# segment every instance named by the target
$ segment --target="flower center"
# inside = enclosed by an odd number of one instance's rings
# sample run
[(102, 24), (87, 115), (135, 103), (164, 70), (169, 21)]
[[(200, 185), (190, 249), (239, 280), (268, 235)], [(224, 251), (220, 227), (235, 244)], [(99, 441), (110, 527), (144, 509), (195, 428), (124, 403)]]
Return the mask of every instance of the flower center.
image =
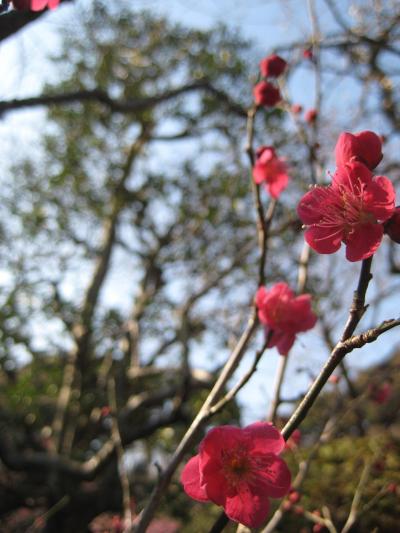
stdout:
[(252, 463), (245, 449), (238, 448), (234, 450), (224, 450), (222, 453), (222, 465), (224, 474), (227, 480), (232, 486), (236, 486), (239, 482), (247, 481), (251, 476), (253, 468), (252, 467)]

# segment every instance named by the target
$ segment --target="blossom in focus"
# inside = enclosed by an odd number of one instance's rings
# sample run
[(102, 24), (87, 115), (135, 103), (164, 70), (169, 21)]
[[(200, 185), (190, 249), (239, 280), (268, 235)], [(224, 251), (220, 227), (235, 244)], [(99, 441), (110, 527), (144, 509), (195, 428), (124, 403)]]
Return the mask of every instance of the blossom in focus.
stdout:
[(192, 498), (202, 502), (211, 501), (223, 507), (226, 514), (230, 519), (251, 528), (261, 526), (267, 516), (269, 509), (269, 498), (281, 498), (289, 491), (291, 483), (291, 474), (286, 464), (278, 455), (284, 448), (285, 442), (280, 432), (271, 424), (264, 422), (257, 422), (242, 429), (230, 425), (217, 427), (208, 432), (199, 447), (199, 453), (186, 464), (180, 477), (185, 491)]
[(305, 234), (306, 241), (317, 253), (328, 254), (336, 252), (340, 248), (342, 241), (346, 246), (346, 258), (350, 261), (356, 261), (368, 258), (374, 254), (380, 245), (383, 234), (383, 223), (391, 217), (395, 208), (395, 192), (391, 181), (383, 176), (374, 177), (368, 168), (358, 161), (352, 160), (351, 162), (338, 168), (333, 177), (332, 184), (328, 186), (316, 186), (306, 193), (300, 201), (297, 210), (300, 219), (307, 227)]
[(40, 11), (46, 8), (46, 7), (50, 9), (55, 9), (59, 4), (61, 0), (13, 0), (13, 5), (16, 10), (23, 10)]
[(283, 74), (287, 66), (287, 62), (279, 56), (275, 54), (272, 54), (261, 60), (260, 65), (260, 69), (262, 76), (267, 77), (272, 77), (276, 78)]
[(254, 86), (253, 91), (254, 100), (256, 105), (263, 106), (272, 107), (279, 103), (281, 99), (281, 95), (279, 89), (269, 82), (265, 81), (261, 81)]
[(318, 111), (315, 109), (310, 109), (308, 110), (307, 110), (304, 116), (304, 120), (308, 123), (311, 124), (315, 122), (317, 118), (318, 114)]
[(280, 194), (287, 186), (289, 178), (285, 161), (277, 156), (273, 147), (267, 146), (263, 146), (258, 149), (256, 153), (256, 161), (253, 170), (253, 177), (256, 184), (264, 183), (264, 184), (272, 198), (278, 198)]
[(384, 230), (393, 241), (400, 244), (400, 206), (397, 206), (393, 214), (390, 219), (385, 222), (384, 226)]
[(267, 336), (271, 330), (272, 334), (267, 347), (276, 346), (281, 355), (287, 355), (295, 340), (297, 333), (306, 331), (314, 327), (317, 319), (311, 308), (311, 296), (307, 294), (296, 296), (286, 283), (280, 281), (269, 290), (264, 287), (260, 287), (256, 294), (255, 300), (258, 311), (258, 316), (261, 323), (265, 325)]
[(363, 131), (355, 134), (353, 134), (346, 132), (341, 133), (338, 139), (335, 149), (336, 165), (338, 166), (342, 166), (351, 161), (356, 160), (362, 162), (371, 170), (372, 170), (378, 165), (382, 158), (382, 141), (381, 137), (371, 131)]

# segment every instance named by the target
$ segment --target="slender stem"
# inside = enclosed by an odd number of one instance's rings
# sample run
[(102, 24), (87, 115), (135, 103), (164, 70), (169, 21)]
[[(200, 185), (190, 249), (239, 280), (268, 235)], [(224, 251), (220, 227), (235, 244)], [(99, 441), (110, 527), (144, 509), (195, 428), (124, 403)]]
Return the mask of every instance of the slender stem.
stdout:
[(352, 303), (347, 321), (340, 341), (335, 347), (320, 373), (299, 405), (292, 415), (282, 431), (283, 436), (287, 440), (292, 433), (300, 424), (305, 417), (317, 398), (322, 389), (332, 373), (350, 350), (344, 343), (344, 342), (350, 338), (363, 315), (366, 309), (365, 302), (365, 296), (370, 281), (372, 277), (371, 273), (372, 255), (370, 258), (363, 260), (357, 288), (354, 294)]
[(277, 372), (276, 371), (275, 381), (270, 409), (268, 415), (268, 420), (275, 424), (276, 417), (278, 408), (281, 401), (280, 393), (287, 365), (288, 357), (287, 355), (280, 355)]
[(208, 533), (220, 533), (225, 528), (229, 521), (229, 519), (224, 512), (222, 512), (211, 528)]
[(124, 451), (117, 416), (117, 410), (116, 387), (114, 378), (111, 375), (108, 380), (108, 391), (109, 403), (111, 408), (112, 420), (111, 435), (116, 448), (118, 463), (118, 473), (122, 491), (122, 495), (124, 515), (124, 527), (123, 531), (129, 531), (132, 523), (132, 512), (130, 503), (131, 499), (130, 494), (130, 488), (129, 479), (123, 462), (124, 458)]
[(160, 476), (159, 480), (152, 493), (148, 503), (142, 513), (140, 520), (133, 530), (137, 533), (144, 533), (153, 516), (155, 511), (177, 468), (185, 455), (195, 442), (200, 429), (209, 416), (211, 407), (219, 398), (227, 382), (238, 365), (255, 331), (257, 323), (256, 311), (254, 305), (246, 328), (221, 373), (218, 379), (203, 405), (175, 451), (167, 467)]

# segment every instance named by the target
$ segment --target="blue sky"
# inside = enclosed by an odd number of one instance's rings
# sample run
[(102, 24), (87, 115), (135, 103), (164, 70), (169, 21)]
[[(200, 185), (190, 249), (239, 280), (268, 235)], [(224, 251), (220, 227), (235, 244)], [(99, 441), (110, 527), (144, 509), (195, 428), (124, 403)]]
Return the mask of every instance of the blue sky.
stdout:
[[(138, 9), (145, 8), (187, 25), (205, 29), (221, 22), (239, 30), (247, 37), (255, 42), (256, 62), (269, 53), (272, 48), (300, 40), (309, 40), (312, 32), (307, 0), (136, 0), (135, 5)], [(57, 47), (57, 28), (63, 25), (66, 10), (77, 10), (92, 0), (77, 0), (77, 6), (61, 7), (13, 38), (0, 45), (0, 98), (4, 99), (21, 96), (38, 94), (42, 85), (52, 74), (47, 70), (45, 56)], [(21, 113), (11, 113), (5, 121), (0, 121), (1, 155), (10, 154), (16, 145), (28, 147), (39, 140), (40, 129), (37, 125), (44, 115), (42, 111), (28, 111)], [(277, 359), (277, 355), (274, 351), (266, 354), (255, 377), (239, 396), (246, 406), (245, 419), (249, 421), (262, 417), (265, 413), (267, 399), (271, 393)], [(287, 394), (293, 396), (299, 389), (307, 386), (308, 378), (295, 374), (295, 369), (306, 359), (311, 366), (318, 369), (326, 352), (317, 330), (300, 337), (290, 361), (289, 372), (292, 378), (286, 387)], [(386, 350), (399, 336), (394, 330), (371, 347), (363, 350), (361, 358), (356, 351), (348, 359), (358, 368), (379, 359)], [(300, 71), (295, 81), (295, 91), (303, 105), (313, 107), (313, 83), (308, 73)], [(320, 9), (320, 23), (325, 31), (334, 26), (330, 15), (322, 8), (324, 3), (319, 0), (315, 3)], [(386, 318), (397, 310), (395, 301), (383, 310)], [(245, 359), (239, 373), (251, 363), (251, 353)], [(354, 285), (356, 281), (356, 269), (354, 269)], [(202, 355), (203, 348), (199, 353), (199, 362)]]

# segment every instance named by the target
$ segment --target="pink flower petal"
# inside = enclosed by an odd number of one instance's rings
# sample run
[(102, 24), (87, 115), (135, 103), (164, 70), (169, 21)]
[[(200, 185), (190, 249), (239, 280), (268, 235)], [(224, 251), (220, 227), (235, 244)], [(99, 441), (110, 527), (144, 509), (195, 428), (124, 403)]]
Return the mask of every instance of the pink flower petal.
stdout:
[(280, 355), (287, 355), (292, 347), (294, 343), (296, 338), (294, 333), (290, 333), (282, 330), (274, 330), (272, 337), (272, 342), (271, 346), (276, 346), (277, 349)]
[(250, 437), (251, 443), (251, 449), (250, 453), (264, 454), (273, 453), (278, 454), (285, 448), (285, 441), (278, 429), (268, 422), (256, 422), (244, 428), (244, 433)]
[(199, 455), (197, 455), (192, 458), (189, 461), (185, 466), (182, 472), (181, 477), (181, 482), (183, 485), (185, 492), (192, 498), (198, 501), (210, 501), (205, 490), (200, 483)]
[(272, 181), (266, 183), (266, 187), (269, 193), (272, 198), (278, 198), (284, 189), (285, 190), (288, 184), (289, 178), (287, 174), (277, 174)]
[(259, 491), (258, 486), (250, 487), (245, 483), (239, 492), (227, 498), (224, 507), (225, 512), (230, 519), (236, 522), (238, 522), (250, 528), (260, 527), (266, 519), (269, 511), (269, 503), (268, 498), (264, 496), (263, 490)]
[(364, 224), (358, 226), (346, 239), (346, 257), (349, 261), (353, 262), (365, 259), (374, 254), (378, 248), (381, 242), (383, 234), (383, 226), (380, 224)]
[(289, 491), (291, 483), (291, 474), (284, 460), (274, 454), (261, 455), (255, 459), (260, 468), (257, 472), (257, 480), (253, 484), (259, 487), (259, 492), (263, 491), (266, 496), (274, 498), (281, 498)]
[(303, 223), (309, 225), (318, 223), (323, 218), (324, 212), (323, 205), (330, 197), (330, 187), (314, 187), (303, 196), (297, 207), (297, 212), (299, 217)]
[(305, 240), (316, 252), (323, 254), (330, 254), (336, 252), (340, 248), (343, 235), (343, 231), (342, 228), (338, 227), (310, 226), (305, 232)]
[(364, 186), (369, 186), (372, 182), (373, 176), (370, 170), (362, 163), (355, 160), (337, 168), (332, 180), (332, 188), (336, 190), (341, 188), (346, 190), (356, 196), (360, 196)]
[(375, 215), (376, 219), (383, 222), (389, 219), (395, 211), (395, 196), (396, 194), (392, 183), (386, 176), (377, 176), (366, 190), (363, 198), (365, 203), (365, 209)]
[(244, 440), (243, 430), (237, 427), (227, 425), (216, 427), (209, 431), (201, 443), (199, 448), (201, 480), (201, 484), (204, 486), (209, 499), (218, 504), (223, 505), (224, 499), (224, 495), (228, 490), (228, 484), (223, 471), (222, 458), (226, 449), (232, 449), (237, 447), (238, 443)]
[(286, 331), (295, 333), (305, 331), (307, 331), (315, 326), (317, 319), (316, 315), (313, 313), (311, 305), (311, 295), (307, 294), (303, 294), (293, 299), (287, 309), (287, 318), (281, 327)]
[(380, 137), (371, 131), (363, 131), (354, 135), (347, 132), (342, 133), (339, 137), (335, 149), (336, 162), (337, 166), (342, 166), (353, 160), (358, 160), (365, 164), (368, 168), (372, 170), (378, 165), (382, 158), (382, 143)]

